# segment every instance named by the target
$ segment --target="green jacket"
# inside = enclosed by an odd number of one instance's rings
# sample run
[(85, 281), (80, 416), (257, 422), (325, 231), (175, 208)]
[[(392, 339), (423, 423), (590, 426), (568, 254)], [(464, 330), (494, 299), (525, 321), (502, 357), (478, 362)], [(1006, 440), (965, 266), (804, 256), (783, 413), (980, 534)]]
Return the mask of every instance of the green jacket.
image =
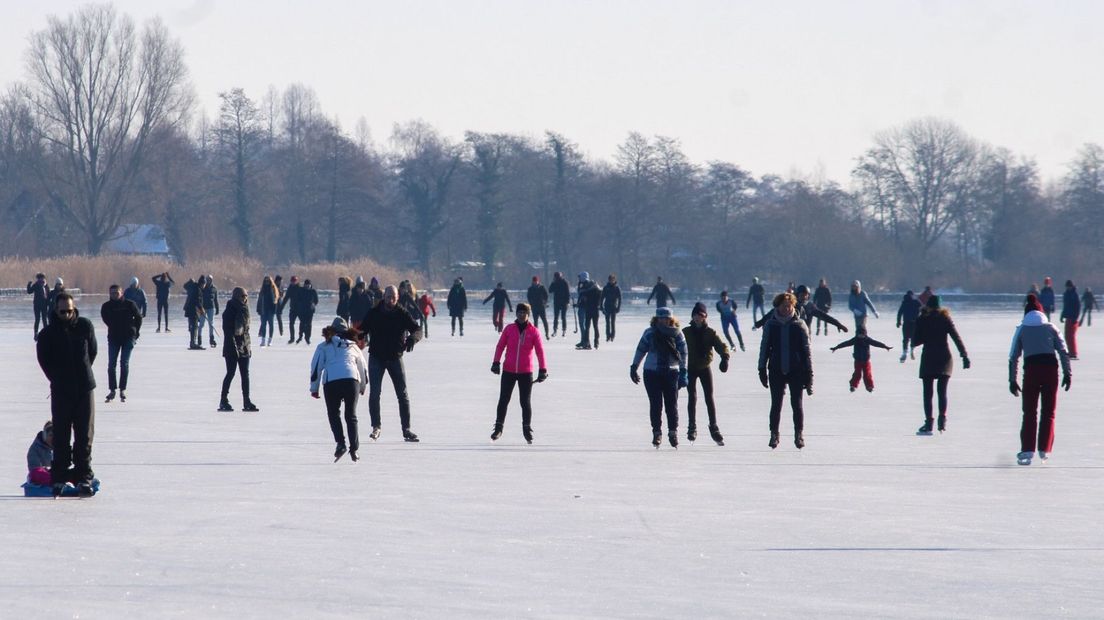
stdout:
[(687, 343), (688, 355), (687, 367), (691, 370), (702, 370), (709, 367), (712, 362), (714, 349), (719, 354), (722, 360), (727, 360), (730, 356), (727, 346), (714, 329), (705, 324), (700, 328), (691, 323), (682, 330)]

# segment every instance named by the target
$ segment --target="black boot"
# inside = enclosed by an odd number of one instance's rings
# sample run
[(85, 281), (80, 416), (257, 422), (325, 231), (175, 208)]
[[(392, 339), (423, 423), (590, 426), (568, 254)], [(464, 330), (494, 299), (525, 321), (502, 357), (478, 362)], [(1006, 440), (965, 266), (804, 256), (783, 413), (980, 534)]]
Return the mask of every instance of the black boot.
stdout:
[(670, 432), (668, 435), (668, 439), (671, 447), (678, 449), (678, 439), (677, 432)]
[(662, 433), (658, 431), (653, 431), (653, 438), (652, 445), (658, 450), (662, 442)]
[(687, 439), (690, 443), (696, 441), (697, 435), (696, 428), (689, 428), (687, 434)]
[(711, 438), (715, 441), (718, 446), (724, 446), (724, 439), (717, 426), (713, 425), (709, 427)]
[(347, 451), (345, 444), (338, 444), (335, 451), (334, 456), (334, 461), (335, 463), (343, 457)]
[(533, 440), (533, 436), (531, 427), (525, 426), (523, 429), (523, 436), (525, 440), (526, 440), (528, 444), (532, 444)]
[(491, 437), (491, 441), (496, 441), (502, 436), (503, 430), (501, 425), (495, 424)]
[(408, 429), (403, 429), (403, 435), (404, 441), (409, 442), (415, 442), (415, 443), (420, 441), (417, 435)]
[(234, 410), (228, 400), (227, 396), (224, 395), (221, 400), (217, 411), (225, 412)]
[(805, 445), (802, 431), (796, 431), (794, 441), (795, 445), (798, 449), (802, 449)]
[(940, 433), (945, 432), (946, 428), (946, 414), (942, 414), (938, 416), (938, 423), (937, 428)]
[(776, 449), (779, 444), (779, 433), (776, 431), (772, 431), (768, 446), (772, 449)]
[(919, 435), (932, 435), (933, 431), (933, 418), (926, 418), (924, 423), (918, 430), (916, 434)]

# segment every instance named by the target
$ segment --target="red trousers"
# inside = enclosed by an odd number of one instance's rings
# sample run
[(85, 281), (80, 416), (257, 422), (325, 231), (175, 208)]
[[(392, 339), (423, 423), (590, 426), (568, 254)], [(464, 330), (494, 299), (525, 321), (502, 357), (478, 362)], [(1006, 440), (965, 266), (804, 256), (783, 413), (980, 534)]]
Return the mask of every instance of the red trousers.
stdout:
[(504, 321), (506, 310), (504, 307), (500, 309), (493, 310), (492, 319), (493, 324), (495, 327), (497, 332), (502, 332), (504, 327)]
[(857, 388), (861, 378), (868, 392), (873, 391), (874, 387), (871, 365), (869, 361), (863, 362), (856, 360), (854, 363), (854, 372), (850, 380), (850, 385), (852, 389)]
[(1078, 355), (1077, 351), (1076, 334), (1078, 327), (1078, 323), (1076, 319), (1066, 319), (1064, 323), (1065, 325), (1065, 338), (1067, 350), (1071, 357), (1077, 357)]
[[(1037, 449), (1044, 452), (1051, 452), (1054, 439), (1054, 424), (1056, 409), (1056, 400), (1059, 384), (1057, 365), (1025, 365), (1022, 389), (1022, 402), (1023, 416), (1021, 430), (1021, 452), (1033, 452)], [(1042, 403), (1041, 411), (1036, 411), (1041, 396)]]

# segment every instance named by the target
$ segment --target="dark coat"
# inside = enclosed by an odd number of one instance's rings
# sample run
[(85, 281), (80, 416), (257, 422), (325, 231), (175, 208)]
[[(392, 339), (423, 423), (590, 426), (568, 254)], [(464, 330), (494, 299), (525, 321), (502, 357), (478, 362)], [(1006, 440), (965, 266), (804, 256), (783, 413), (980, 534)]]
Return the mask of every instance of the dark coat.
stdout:
[(577, 292), (577, 302), (580, 307), (584, 308), (588, 316), (597, 316), (601, 305), (601, 289), (592, 281), (588, 281), (581, 286)]
[(448, 293), (447, 304), (450, 316), (459, 317), (463, 317), (468, 307), (466, 292), (462, 284), (454, 284)]
[(857, 335), (852, 338), (840, 343), (832, 348), (833, 351), (843, 348), (853, 346), (853, 357), (855, 361), (862, 362), (866, 362), (870, 361), (870, 347), (875, 347), (889, 350), (890, 347), (881, 342), (864, 335)]
[(135, 303), (127, 299), (109, 300), (101, 306), (101, 318), (107, 326), (107, 337), (109, 342), (122, 343), (136, 340), (139, 336), (142, 323), (142, 316)]
[(897, 316), (897, 324), (915, 322), (918, 318), (922, 307), (920, 300), (910, 293), (906, 293), (903, 298)]
[[(771, 374), (782, 374), (782, 361), (785, 356), (789, 358), (789, 375), (806, 376), (806, 385), (811, 385), (813, 372), (812, 368), (810, 343), (808, 326), (795, 314), (783, 322), (774, 316), (764, 325), (758, 367), (769, 370)], [(782, 330), (788, 330), (788, 347), (783, 347), (782, 338)]]
[(201, 291), (199, 285), (195, 280), (189, 279), (183, 286), (186, 296), (184, 307), (184, 313), (186, 317), (193, 318), (197, 317), (203, 312)]
[(1065, 290), (1063, 294), (1063, 305), (1061, 318), (1074, 321), (1078, 320), (1081, 312), (1081, 298), (1077, 291), (1076, 287), (1070, 287)]
[[(300, 285), (299, 289), (290, 300), (292, 311), (301, 317), (312, 317), (314, 313), (319, 300), (318, 293), (312, 286)], [(291, 293), (289, 286), (289, 297)]]
[(72, 320), (67, 321), (55, 316), (48, 326), (40, 332), (37, 344), (37, 358), (53, 392), (77, 395), (93, 390), (96, 386), (92, 366), (97, 354), (98, 348), (93, 325), (88, 319), (80, 317), (79, 313)]
[(543, 310), (547, 305), (549, 297), (549, 293), (543, 284), (537, 283), (531, 285), (527, 291), (527, 301), (534, 311)]
[(665, 282), (658, 282), (653, 288), (651, 293), (648, 298), (646, 303), (650, 304), (653, 298), (655, 299), (657, 307), (664, 307), (668, 305), (669, 300), (671, 304), (675, 304), (675, 300), (670, 288)]
[(226, 304), (222, 314), (223, 344), (223, 358), (251, 358), (251, 342), (249, 333), (250, 317), (248, 306), (240, 301), (232, 298)]
[(220, 311), (220, 307), (218, 299), (218, 289), (210, 282), (208, 282), (207, 286), (202, 289), (202, 300), (203, 306), (210, 315), (212, 308), (214, 315), (218, 315)]
[(494, 311), (500, 311), (501, 309), (509, 307), (510, 311), (513, 311), (512, 305), (507, 291), (502, 288), (495, 288), (483, 301), (484, 306), (489, 301), (493, 300), (492, 307)]
[(407, 337), (412, 337), (416, 343), (421, 340), (422, 334), (420, 323), (404, 309), (397, 305), (389, 309), (384, 302), (366, 312), (360, 323), (359, 330), (367, 336), (369, 343), (369, 356), (384, 361), (396, 360), (402, 357)]
[(549, 287), (549, 292), (552, 297), (554, 307), (559, 308), (564, 308), (570, 304), (570, 290), (567, 281), (562, 278), (552, 282)]
[[(277, 312), (281, 314), (283, 309), (286, 305), (289, 310), (289, 316), (293, 314), (298, 316), (297, 305), (297, 300), (300, 294), (303, 289), (302, 285), (297, 282), (288, 286), (284, 294), (279, 300), (278, 305)], [(258, 301), (258, 312), (260, 312), (260, 298)]]
[(621, 288), (615, 283), (611, 284), (607, 283), (603, 288), (601, 297), (602, 301), (602, 310), (607, 314), (615, 314), (620, 311), (622, 299)]
[(130, 286), (124, 290), (123, 295), (124, 299), (131, 301), (137, 306), (143, 318), (146, 316), (148, 307), (146, 296), (143, 290), (136, 286)]
[(827, 311), (831, 308), (832, 302), (832, 297), (830, 289), (826, 286), (818, 286), (813, 295), (813, 302), (819, 309)]
[(351, 319), (359, 320), (371, 307), (371, 300), (367, 293), (366, 286), (359, 286), (352, 289), (350, 293), (348, 313)]
[(350, 282), (343, 278), (339, 280), (338, 301), (336, 311), (336, 316), (348, 317), (350, 311), (351, 289)]
[(728, 360), (730, 355), (727, 347), (715, 330), (707, 325), (697, 326), (692, 322), (682, 330), (687, 344), (688, 354), (687, 367), (691, 370), (702, 370), (710, 366), (713, 358), (713, 354), (715, 350), (722, 360)]
[(950, 316), (942, 311), (924, 311), (917, 320), (913, 340), (913, 347), (923, 345), (919, 373), (920, 378), (936, 378), (942, 376), (951, 376), (953, 369), (953, 361), (948, 342), (948, 337), (953, 341), (961, 357), (968, 357), (963, 343)]
[(49, 289), (45, 281), (36, 281), (27, 283), (27, 294), (33, 294), (33, 305), (35, 310), (44, 311), (47, 306), (48, 297), (49, 293)]
[(169, 277), (164, 279), (160, 274), (151, 278), (155, 286), (155, 294), (156, 300), (162, 303), (166, 303), (168, 299), (170, 289), (176, 283)]

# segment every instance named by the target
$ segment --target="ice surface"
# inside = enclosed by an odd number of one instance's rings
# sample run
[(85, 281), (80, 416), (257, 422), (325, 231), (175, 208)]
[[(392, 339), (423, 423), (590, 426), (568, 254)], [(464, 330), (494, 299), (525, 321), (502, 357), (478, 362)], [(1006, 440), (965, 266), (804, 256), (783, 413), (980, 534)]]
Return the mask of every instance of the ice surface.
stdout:
[[(183, 319), (174, 310), (172, 335), (146, 328), (133, 356), (128, 403), (98, 404), (94, 464), (103, 492), (90, 500), (23, 499), (26, 449), (48, 415), (47, 385), (34, 359), (29, 306), (5, 302), (0, 310), (5, 396), (0, 424), (0, 526), (0, 616), (5, 618), (324, 617), (1100, 617), (1104, 594), (1104, 502), (1099, 328), (1082, 328), (1073, 392), (1060, 394), (1055, 451), (1049, 464), (1017, 467), (1019, 402), (1006, 392), (1006, 350), (1019, 313), (988, 308), (955, 313), (975, 367), (956, 371), (950, 385), (949, 433), (929, 438), (913, 435), (922, 418), (917, 362), (897, 363), (900, 345), (890, 309), (870, 324), (872, 336), (896, 347), (872, 351), (876, 392), (847, 392), (851, 352), (828, 352), (844, 335), (813, 338), (817, 393), (806, 401), (806, 449), (795, 450), (783, 415), (783, 444), (773, 453), (767, 446), (768, 393), (756, 381), (757, 334), (741, 312), (748, 352), (736, 352), (730, 373), (716, 376), (723, 449), (707, 439), (703, 406), (698, 444), (652, 449), (644, 389), (628, 381), (628, 365), (648, 309), (635, 306), (621, 317), (618, 340), (595, 351), (574, 351), (572, 334), (549, 345), (550, 380), (534, 387), (535, 444), (525, 446), (515, 400), (501, 441), (490, 442), (499, 379), (488, 371), (496, 335), (483, 308), (470, 313), (465, 338), (449, 338), (448, 317), (431, 318), (431, 337), (406, 358), (418, 444), (402, 443), (393, 394), (385, 384), (382, 440), (363, 444), (361, 462), (334, 462), (323, 404), (308, 396), (308, 346), (256, 347), (251, 379), (260, 414), (215, 412), (223, 366), (219, 352), (187, 350)], [(105, 345), (96, 364), (100, 400), (107, 389)], [(86, 316), (98, 318), (99, 298), (78, 301)], [(360, 420), (368, 428), (367, 400), (362, 398)], [(684, 321), (690, 305), (673, 308)], [(238, 381), (231, 400), (240, 409)]]

